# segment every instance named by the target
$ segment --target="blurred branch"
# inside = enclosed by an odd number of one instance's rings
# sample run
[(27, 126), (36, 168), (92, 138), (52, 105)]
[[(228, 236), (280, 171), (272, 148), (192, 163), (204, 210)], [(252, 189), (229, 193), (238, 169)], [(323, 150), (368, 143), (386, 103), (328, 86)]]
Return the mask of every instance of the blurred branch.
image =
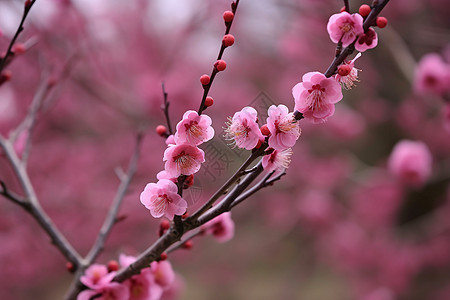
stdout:
[(23, 31), (24, 27), (23, 27), (25, 20), (26, 19), (31, 8), (36, 1), (37, 0), (26, 0), (24, 4), (24, 9), (21, 21), (9, 45), (5, 55), (0, 61), (0, 74), (6, 66), (10, 63), (14, 55), (14, 53), (12, 49), (20, 33)]
[(186, 242), (191, 240), (195, 237), (204, 234), (204, 230), (203, 229), (199, 229), (191, 233), (186, 237), (167, 249), (166, 253), (168, 254), (173, 252), (178, 249), (183, 247)]
[(13, 193), (8, 190), (6, 184), (3, 182), (5, 181), (0, 180), (0, 185), (2, 189), (0, 192), (0, 194), (4, 196), (4, 197), (21, 206), (25, 209), (27, 209), (28, 204), (25, 199), (24, 199), (17, 195)]
[(46, 214), (42, 208), (26, 171), (25, 165), (20, 160), (15, 151), (11, 142), (0, 136), (0, 146), (3, 150), (3, 152), (7, 159), (10, 163), (22, 187), (26, 197), (22, 205), (34, 218), (44, 230), (50, 238), (52, 243), (56, 246), (65, 257), (69, 261), (75, 266), (78, 266), (82, 260), (81, 256), (77, 252), (58, 229), (47, 214)]
[(346, 11), (350, 13), (350, 11), (349, 0), (344, 0), (344, 4), (345, 10)]

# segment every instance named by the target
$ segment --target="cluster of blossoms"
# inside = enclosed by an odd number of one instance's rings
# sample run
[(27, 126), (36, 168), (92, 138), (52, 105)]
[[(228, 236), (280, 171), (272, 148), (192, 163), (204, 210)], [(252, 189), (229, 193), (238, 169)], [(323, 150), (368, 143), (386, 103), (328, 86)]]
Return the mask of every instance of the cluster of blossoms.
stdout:
[[(354, 82), (358, 81), (358, 69), (354, 67), (355, 61), (362, 55), (359, 53), (350, 61), (345, 61), (337, 67), (337, 73), (329, 78), (320, 72), (309, 72), (303, 75), (302, 81), (293, 87), (292, 92), (295, 102), (295, 109), (303, 114), (304, 118), (314, 123), (321, 123), (325, 121), (336, 112), (334, 105), (341, 100), (343, 96), (341, 88), (350, 89), (354, 86)], [(365, 31), (363, 26), (364, 18), (369, 15), (371, 9), (367, 4), (360, 7), (359, 13), (351, 14), (345, 11), (331, 16), (327, 25), (327, 30), (332, 41), (338, 44), (338, 49), (353, 45), (357, 51), (362, 52), (376, 47), (378, 40), (377, 34), (374, 29), (370, 27)], [(382, 17), (378, 17), (376, 21), (377, 26), (381, 28), (385, 27), (387, 23), (386, 19)]]
[(271, 105), (268, 110), (267, 124), (259, 128), (258, 122), (257, 111), (251, 107), (245, 107), (240, 111), (235, 113), (233, 117), (228, 120), (225, 137), (233, 143), (237, 147), (249, 150), (259, 148), (267, 137), (269, 147), (266, 151), (266, 155), (262, 158), (262, 165), (268, 172), (281, 171), (289, 166), (290, 160), (292, 153), (291, 147), (294, 146), (301, 133), (298, 121), (295, 117), (293, 112), (289, 112), (288, 108), (284, 105)]
[(126, 300), (130, 299), (137, 300), (156, 300), (161, 298), (164, 292), (170, 289), (175, 279), (175, 274), (170, 263), (164, 260), (152, 262), (148, 268), (142, 269), (141, 273), (133, 276), (122, 283), (112, 281), (119, 267), (125, 268), (135, 261), (135, 257), (121, 254), (119, 258), (119, 264), (115, 261), (111, 261), (108, 266), (99, 264), (91, 265), (79, 280), (90, 289), (82, 292), (78, 296), (77, 300), (100, 299), (109, 299)]
[(159, 173), (157, 177), (158, 183), (148, 183), (140, 196), (140, 201), (150, 212), (153, 217), (158, 218), (164, 216), (169, 219), (173, 219), (175, 215), (183, 215), (186, 211), (187, 207), (187, 203), (178, 193), (178, 188), (177, 184), (179, 176), (188, 176), (188, 181), (193, 182), (193, 174), (199, 171), (201, 165), (205, 160), (204, 151), (197, 147), (203, 143), (212, 139), (214, 135), (214, 131), (211, 118), (206, 115), (200, 115), (194, 111), (190, 110), (185, 112), (182, 119), (177, 125), (175, 134), (167, 138), (168, 148), (164, 151), (163, 161), (165, 161), (165, 170)]

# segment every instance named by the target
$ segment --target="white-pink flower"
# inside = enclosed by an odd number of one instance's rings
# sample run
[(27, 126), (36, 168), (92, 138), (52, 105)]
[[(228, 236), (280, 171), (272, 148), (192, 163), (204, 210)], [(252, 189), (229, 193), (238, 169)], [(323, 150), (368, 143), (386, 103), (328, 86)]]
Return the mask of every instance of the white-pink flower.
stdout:
[[(355, 86), (355, 82), (359, 81), (358, 78), (358, 69), (354, 67), (354, 64), (356, 60), (360, 57), (361, 57), (361, 53), (358, 53), (353, 60), (349, 61), (350, 62), (345, 62), (340, 66), (338, 68), (338, 72), (335, 76), (335, 79), (344, 89), (348, 90)], [(346, 75), (341, 75), (339, 71), (339, 68), (346, 68), (348, 72), (348, 74)]]
[(198, 147), (185, 144), (179, 145), (169, 145), (164, 154), (163, 161), (166, 161), (165, 166), (165, 170), (169, 176), (175, 177), (179, 177), (181, 175), (190, 175), (195, 173), (200, 170), (201, 165), (205, 160), (204, 152), (200, 149)]
[(248, 150), (255, 148), (260, 140), (264, 140), (257, 123), (257, 113), (255, 109), (251, 107), (244, 107), (241, 111), (234, 114), (233, 118), (229, 118), (229, 122), (227, 122), (227, 126), (225, 130), (225, 136), (227, 140), (232, 140), (235, 145), (240, 148), (244, 148)]
[(174, 137), (176, 144), (187, 144), (195, 146), (207, 141), (213, 138), (214, 134), (214, 130), (211, 125), (212, 121), (210, 117), (203, 114), (199, 116), (197, 112), (192, 110), (188, 110), (190, 111), (185, 112), (181, 121), (177, 124), (176, 128), (176, 132)]
[(363, 52), (369, 49), (371, 49), (377, 46), (378, 40), (377, 34), (373, 28), (369, 27), (366, 33), (361, 34), (358, 38), (355, 44), (355, 49), (358, 51)]
[(346, 47), (355, 41), (355, 40), (359, 35), (364, 33), (363, 26), (363, 17), (356, 13), (351, 15), (347, 12), (340, 12), (342, 13), (332, 15), (329, 20), (327, 26), (327, 30), (330, 36), (331, 40), (335, 43), (342, 42), (343, 47)]
[(420, 186), (431, 176), (432, 158), (429, 150), (424, 142), (407, 140), (402, 140), (396, 144), (389, 158), (388, 163), (389, 170), (403, 182), (412, 186)]
[(280, 106), (271, 105), (268, 110), (267, 126), (271, 134), (268, 140), (269, 146), (277, 150), (283, 150), (294, 146), (301, 133), (300, 127), (293, 114), (289, 112), (288, 108), (284, 105), (278, 105)]
[(340, 85), (332, 78), (326, 78), (321, 72), (310, 72), (303, 75), (302, 81), (294, 86), (292, 91), (295, 102), (295, 109), (302, 113), (305, 118), (315, 123), (319, 123), (323, 122), (334, 113), (335, 109), (334, 104), (340, 101), (343, 97)]
[(202, 228), (206, 234), (210, 234), (214, 236), (217, 240), (217, 241), (221, 243), (226, 242), (233, 238), (234, 234), (234, 223), (231, 217), (231, 212), (226, 212), (221, 214), (213, 219), (202, 225)]
[(265, 170), (269, 172), (278, 171), (283, 171), (283, 170), (288, 168), (291, 161), (291, 157), (293, 153), (292, 148), (287, 148), (289, 149), (280, 150), (282, 151), (274, 150), (271, 154), (265, 155), (262, 159), (262, 165), (264, 169)]
[(170, 219), (173, 219), (174, 215), (181, 215), (185, 213), (187, 207), (187, 203), (178, 193), (178, 188), (176, 184), (171, 181), (166, 179), (162, 179), (156, 183), (151, 183), (147, 184), (143, 192), (141, 193), (140, 198), (141, 203), (148, 209), (153, 217), (158, 218), (164, 216)]
[(117, 272), (108, 272), (107, 266), (99, 264), (94, 264), (85, 270), (85, 275), (81, 276), (80, 280), (83, 284), (92, 289), (97, 289), (105, 286), (109, 284), (114, 277)]

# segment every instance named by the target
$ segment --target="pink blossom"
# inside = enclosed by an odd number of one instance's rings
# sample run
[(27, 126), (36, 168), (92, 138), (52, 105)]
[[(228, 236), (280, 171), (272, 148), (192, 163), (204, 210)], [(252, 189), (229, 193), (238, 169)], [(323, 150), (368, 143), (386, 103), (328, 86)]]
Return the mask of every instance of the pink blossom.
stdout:
[(358, 78), (358, 69), (354, 67), (354, 63), (360, 56), (361, 58), (361, 53), (358, 53), (353, 60), (344, 63), (343, 65), (348, 66), (350, 69), (350, 73), (349, 71), (348, 75), (342, 76), (338, 72), (335, 76), (335, 80), (339, 83), (341, 84), (342, 88), (348, 90), (355, 86), (355, 82), (359, 81)]
[(334, 104), (340, 101), (343, 97), (340, 85), (333, 78), (326, 78), (322, 73), (316, 72), (310, 72), (303, 75), (303, 81), (295, 85), (292, 90), (293, 96), (295, 100), (295, 109), (302, 113), (305, 118), (315, 123), (320, 123), (326, 121), (327, 118), (334, 114), (335, 109)]
[(373, 28), (369, 27), (366, 33), (361, 34), (355, 44), (355, 49), (358, 51), (363, 52), (369, 49), (371, 49), (377, 46), (378, 40), (377, 34)]
[(291, 148), (290, 148), (279, 151), (280, 150), (274, 150), (271, 154), (265, 155), (262, 159), (262, 165), (265, 170), (269, 172), (278, 171), (283, 171), (283, 170), (288, 168), (291, 161), (291, 156), (293, 152)]
[(166, 161), (165, 166), (165, 170), (169, 176), (175, 177), (179, 177), (181, 175), (190, 175), (200, 170), (201, 164), (205, 161), (204, 152), (200, 149), (198, 147), (185, 144), (179, 145), (169, 145), (164, 154), (163, 161)]
[(294, 118), (293, 113), (289, 113), (288, 108), (284, 105), (278, 105), (280, 106), (271, 105), (268, 110), (267, 126), (271, 134), (268, 141), (269, 146), (277, 150), (281, 150), (286, 149), (295, 145), (297, 139), (299, 138), (301, 131), (299, 124)]
[(163, 170), (159, 172), (158, 172), (156, 176), (158, 180), (160, 180), (165, 179), (170, 180), (175, 183), (177, 183), (177, 178), (175, 177), (170, 176), (168, 172), (164, 170)]
[(389, 170), (402, 181), (407, 184), (414, 186), (420, 186), (430, 177), (431, 173), (432, 158), (428, 147), (423, 142), (406, 140), (402, 140), (396, 144), (389, 158), (388, 163)]
[(218, 242), (223, 243), (228, 241), (233, 238), (234, 234), (234, 223), (231, 217), (231, 212), (225, 212), (204, 224), (202, 227), (206, 234), (212, 234), (216, 238)]
[(114, 282), (107, 285), (97, 289), (93, 290), (87, 290), (82, 292), (78, 295), (77, 300), (87, 300), (94, 299), (93, 297), (95, 296), (95, 299), (101, 300), (126, 300), (133, 299), (130, 296), (129, 291), (126, 285)]
[[(132, 276), (131, 278), (126, 280), (123, 284), (127, 286), (129, 290), (130, 296), (129, 300), (153, 300), (160, 299), (163, 292), (163, 287), (155, 282), (155, 278), (149, 267), (142, 269), (140, 274)], [(119, 261), (122, 267), (127, 267), (137, 259), (133, 256), (129, 256), (121, 254), (119, 257)]]
[(151, 183), (147, 184), (143, 192), (141, 193), (140, 198), (141, 203), (148, 209), (149, 209), (152, 216), (156, 218), (162, 217), (163, 215), (170, 219), (173, 219), (174, 215), (181, 215), (185, 213), (187, 206), (187, 202), (178, 195), (178, 189), (176, 184), (171, 181), (166, 179), (162, 179), (156, 183)]
[(174, 135), (169, 135), (165, 141), (166, 145), (176, 144), (175, 141)]
[(432, 93), (439, 95), (443, 94), (450, 89), (450, 65), (445, 63), (439, 55), (434, 53), (430, 53), (422, 57), (416, 68), (415, 73), (414, 86), (416, 91), (421, 94)]
[(250, 150), (256, 147), (259, 141), (264, 139), (259, 129), (257, 122), (257, 113), (255, 109), (251, 107), (244, 107), (241, 111), (234, 114), (233, 118), (229, 118), (229, 122), (227, 122), (227, 127), (225, 130), (226, 133), (225, 136), (228, 140), (232, 140), (235, 145), (240, 148), (244, 148)]
[(335, 43), (342, 42), (343, 47), (346, 47), (355, 41), (356, 37), (364, 33), (363, 26), (363, 17), (356, 13), (351, 15), (347, 12), (342, 12), (338, 14), (335, 14), (331, 16), (327, 25), (327, 30), (330, 36), (331, 40)]
[(165, 289), (166, 288), (172, 284), (175, 278), (175, 274), (169, 261), (165, 260), (163, 261), (158, 261), (160, 262), (155, 261), (150, 264), (150, 270), (154, 277), (156, 283)]
[(177, 130), (174, 137), (176, 144), (188, 144), (194, 146), (198, 145), (209, 140), (213, 138), (214, 134), (214, 130), (211, 125), (212, 121), (210, 117), (206, 115), (201, 115), (199, 116), (197, 112), (192, 110), (188, 110), (190, 111), (185, 112), (181, 121), (177, 124), (176, 129)]
[(94, 264), (85, 270), (85, 275), (81, 276), (80, 280), (83, 284), (92, 289), (97, 289), (105, 286), (109, 284), (114, 277), (116, 272), (112, 272), (108, 273), (108, 268), (104, 265), (98, 264)]

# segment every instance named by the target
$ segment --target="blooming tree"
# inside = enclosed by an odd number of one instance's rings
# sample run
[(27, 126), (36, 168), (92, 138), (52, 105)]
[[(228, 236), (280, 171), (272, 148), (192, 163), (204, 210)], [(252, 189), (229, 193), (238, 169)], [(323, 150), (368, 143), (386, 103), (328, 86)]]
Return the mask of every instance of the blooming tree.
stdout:
[[(273, 103), (263, 109), (239, 100), (227, 103), (231, 88), (227, 85), (219, 92), (212, 88), (220, 74), (240, 69), (238, 65), (224, 58), (225, 50), (240, 42), (239, 35), (230, 33), (243, 3), (237, 0), (222, 15), (225, 31), (211, 73), (200, 76), (200, 96), (194, 100), (183, 98), (193, 89), (186, 75), (177, 74), (175, 92), (166, 93), (166, 82), (156, 89), (148, 82), (160, 82), (165, 78), (142, 62), (148, 59), (163, 66), (168, 49), (158, 49), (152, 41), (157, 39), (159, 29), (132, 27), (136, 40), (129, 36), (122, 42), (137, 45), (132, 53), (110, 45), (120, 31), (101, 13), (90, 26), (104, 29), (89, 36), (85, 18), (90, 15), (71, 1), (55, 4), (55, 11), (70, 13), (75, 21), (64, 23), (62, 15), (54, 14), (54, 24), (62, 24), (78, 46), (68, 57), (62, 49), (52, 47), (52, 42), (70, 49), (71, 44), (58, 44), (65, 36), (52, 34), (48, 24), (34, 24), (35, 30), (45, 32), (39, 42), (31, 36), (21, 44), (20, 39), (27, 32), (29, 16), (40, 6), (39, 1), (29, 0), (24, 2), (22, 21), (8, 42), (0, 63), (2, 97), (0, 104), (1, 194), (6, 200), (21, 207), (33, 217), (66, 261), (66, 269), (73, 274), (65, 299), (171, 299), (181, 284), (172, 266), (177, 250), (192, 248), (194, 239), (211, 234), (220, 243), (230, 241), (239, 225), (232, 218), (249, 198), (259, 198), (258, 207), (268, 206), (267, 220), (284, 220), (273, 227), (290, 225), (286, 220), (292, 220), (313, 236), (315, 249), (352, 283), (349, 299), (394, 299), (406, 295), (415, 275), (433, 265), (445, 265), (450, 261), (447, 213), (450, 201), (444, 191), (433, 197), (440, 201), (423, 227), (428, 244), (401, 242), (394, 237), (396, 218), (402, 221), (402, 205), (410, 199), (448, 187), (448, 173), (439, 177), (433, 169), (433, 161), (443, 161), (450, 147), (447, 138), (426, 139), (433, 130), (449, 127), (450, 109), (448, 104), (450, 65), (438, 54), (426, 54), (413, 72), (406, 73), (418, 97), (436, 97), (443, 113), (442, 122), (428, 126), (417, 135), (417, 125), (426, 115), (407, 100), (398, 109), (399, 127), (411, 132), (410, 139), (398, 139), (389, 150), (381, 166), (366, 167), (367, 174), (350, 171), (351, 166), (341, 158), (334, 158), (332, 150), (321, 158), (299, 145), (305, 143), (326, 153), (329, 149), (319, 142), (316, 146), (305, 135), (325, 136), (330, 133), (344, 141), (360, 136), (369, 122), (380, 123), (389, 109), (375, 100), (359, 104), (366, 118), (344, 105), (347, 95), (342, 91), (354, 88), (359, 80), (359, 67), (383, 39), (383, 32), (377, 30), (387, 26), (387, 19), (380, 15), (390, 0), (378, 0), (361, 5), (355, 13), (346, 0), (339, 14), (335, 3), (325, 4), (332, 10), (327, 23), (317, 27), (329, 34), (327, 57), (313, 53), (310, 57), (331, 62), (325, 72), (294, 69), (288, 72), (290, 85), (282, 90), (292, 99), (286, 104)], [(221, 134), (228, 143), (228, 149), (248, 155), (219, 187), (213, 181), (203, 185), (208, 194), (206, 198), (194, 203), (188, 197), (213, 158), (209, 148)], [(71, 214), (48, 213), (43, 207), (45, 186), (62, 198), (70, 213), (81, 215), (83, 205), (87, 206), (85, 218), (101, 222), (99, 232), (89, 239), (92, 229), (82, 232), (79, 224), (87, 221), (76, 221), (70, 226), (80, 243), (78, 248), (60, 225), (72, 221)], [(132, 256), (122, 242), (118, 243), (119, 253), (103, 253), (112, 230), (119, 223), (135, 224), (143, 249)], [(110, 178), (103, 172), (74, 171), (79, 167), (100, 164), (119, 153), (132, 153), (127, 168), (115, 171), (120, 182), (114, 196), (111, 186), (102, 181)], [(65, 140), (54, 140), (57, 130), (80, 140), (92, 135), (93, 145), (65, 150), (76, 154), (70, 158), (54, 154), (64, 152), (58, 147)], [(37, 81), (32, 101), (23, 104), (24, 111), (19, 112), (9, 84), (18, 91)], [(91, 212), (82, 191), (94, 194), (89, 199), (113, 198), (112, 203), (104, 206), (105, 219)], [(47, 174), (59, 169), (73, 190), (46, 180)], [(148, 101), (162, 102), (165, 122), (147, 120), (158, 105), (148, 105)], [(39, 65), (39, 54), (27, 57), (34, 49), (44, 49), (46, 64), (60, 66), (57, 71)], [(134, 13), (156, 8), (149, 3), (138, 3), (126, 21), (133, 27)], [(16, 81), (9, 67), (15, 63), (31, 70)], [(136, 209), (121, 215), (122, 203), (130, 193)], [(152, 127), (166, 141), (144, 138), (143, 128)], [(141, 225), (157, 221), (157, 238), (151, 242), (147, 229)], [(77, 97), (95, 97), (103, 106), (93, 109), (90, 103), (77, 103)], [(287, 57), (296, 40), (286, 33), (284, 49)], [(137, 132), (134, 143), (120, 135), (131, 127)], [(214, 110), (226, 111), (229, 120), (222, 125)], [(344, 191), (342, 178), (362, 183)], [(196, 73), (205, 72), (187, 62), (186, 74)], [(415, 222), (427, 217), (426, 213), (414, 217), (414, 213), (404, 213)], [(281, 187), (275, 195), (265, 198), (273, 185)], [(119, 21), (125, 14), (120, 8), (112, 14)], [(183, 115), (173, 127), (170, 115)], [(13, 252), (23, 247), (12, 244), (4, 250)], [(82, 111), (79, 121), (70, 114), (74, 111)], [(94, 52), (96, 46), (106, 51), (104, 56)], [(189, 35), (186, 31), (178, 32), (180, 40)], [(142, 184), (135, 184), (135, 175), (140, 176)], [(127, 121), (120, 125), (116, 113)], [(102, 135), (115, 137), (103, 142)], [(66, 88), (63, 84), (68, 77), (71, 84)], [(72, 128), (64, 125), (71, 122), (78, 124)], [(90, 151), (99, 151), (100, 156), (90, 155)], [(361, 87), (371, 85), (361, 79)], [(5, 220), (6, 229), (14, 222)], [(115, 68), (121, 61), (125, 69)], [(40, 147), (35, 138), (45, 141)], [(100, 264), (106, 254), (108, 263)], [(69, 99), (62, 105), (58, 98)], [(449, 292), (443, 288), (443, 300)], [(196, 27), (196, 17), (189, 26)], [(382, 267), (385, 261), (389, 261), (389, 267)], [(374, 72), (385, 73), (375, 67)], [(137, 75), (130, 81), (129, 74)], [(338, 198), (350, 199), (343, 203)]]

